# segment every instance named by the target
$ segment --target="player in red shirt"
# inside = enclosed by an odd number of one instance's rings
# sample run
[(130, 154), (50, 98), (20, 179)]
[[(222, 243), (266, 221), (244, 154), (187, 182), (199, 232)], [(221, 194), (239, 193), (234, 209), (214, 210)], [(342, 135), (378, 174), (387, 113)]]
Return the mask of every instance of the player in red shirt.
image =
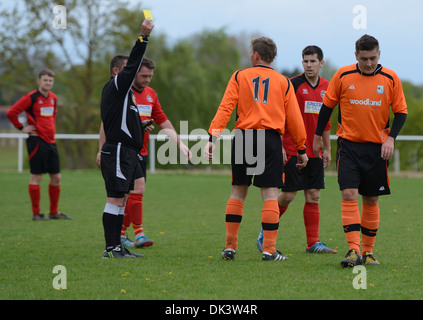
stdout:
[[(16, 128), (29, 135), (26, 142), (29, 159), (31, 176), (28, 189), (32, 205), (33, 220), (66, 219), (72, 219), (58, 211), (58, 206), (60, 195), (60, 181), (61, 179), (59, 157), (55, 140), (55, 122), (57, 110), (57, 98), (55, 94), (50, 91), (54, 83), (54, 72), (48, 69), (42, 69), (38, 75), (38, 80), (39, 88), (25, 95), (11, 107), (6, 116)], [(49, 173), (50, 177), (49, 187), (50, 209), (50, 213), (48, 217), (41, 213), (40, 206), (41, 193), (40, 190), (40, 184), (44, 173)], [(25, 127), (19, 120), (18, 115), (23, 112), (26, 113), (28, 126)]]
[[(278, 199), (280, 217), (287, 210), (288, 206), (295, 198), (297, 191), (304, 190), (305, 202), (303, 211), (303, 215), (307, 239), (307, 243), (306, 252), (313, 253), (336, 253), (337, 251), (328, 247), (323, 243), (319, 241), (319, 229), (320, 213), (319, 209), (320, 189), (324, 189), (324, 169), (329, 165), (331, 160), (330, 145), (330, 122), (327, 123), (322, 137), (325, 148), (322, 159), (315, 156), (313, 150), (313, 140), (318, 118), (324, 95), (329, 83), (326, 79), (320, 77), (319, 73), (324, 64), (323, 56), (323, 52), (318, 46), (307, 46), (302, 52), (302, 62), (304, 73), (290, 79), (294, 87), (299, 106), (307, 133), (306, 147), (306, 152), (309, 159), (307, 167), (302, 170), (296, 169), (297, 157), (297, 151), (288, 128), (283, 137), (283, 145), (287, 158), (284, 164), (284, 185)], [(257, 240), (258, 249), (262, 252), (262, 246), (263, 236), (261, 231)]]

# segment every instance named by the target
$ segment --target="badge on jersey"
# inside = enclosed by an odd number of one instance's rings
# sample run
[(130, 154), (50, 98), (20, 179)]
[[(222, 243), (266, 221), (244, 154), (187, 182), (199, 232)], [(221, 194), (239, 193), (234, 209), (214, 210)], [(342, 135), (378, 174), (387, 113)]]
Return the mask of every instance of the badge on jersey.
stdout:
[(140, 116), (144, 116), (151, 117), (152, 107), (151, 105), (137, 105), (138, 111)]
[(53, 116), (54, 112), (54, 107), (42, 107), (41, 106), (40, 111), (41, 116)]
[(385, 92), (384, 87), (383, 85), (378, 85), (376, 91), (378, 94), (383, 94)]

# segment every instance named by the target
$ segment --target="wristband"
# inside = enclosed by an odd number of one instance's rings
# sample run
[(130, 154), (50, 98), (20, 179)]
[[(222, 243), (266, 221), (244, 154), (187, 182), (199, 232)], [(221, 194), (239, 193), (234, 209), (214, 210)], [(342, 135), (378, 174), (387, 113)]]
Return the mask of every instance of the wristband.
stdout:
[(144, 34), (140, 34), (140, 36), (138, 38), (141, 43), (145, 41), (149, 41), (148, 40), (149, 35)]

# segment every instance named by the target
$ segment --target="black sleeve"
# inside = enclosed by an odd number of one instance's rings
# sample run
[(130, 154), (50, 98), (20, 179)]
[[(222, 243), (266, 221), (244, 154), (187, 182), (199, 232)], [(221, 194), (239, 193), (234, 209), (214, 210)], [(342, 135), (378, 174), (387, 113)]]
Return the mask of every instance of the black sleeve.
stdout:
[(316, 129), (315, 134), (319, 136), (322, 136), (325, 128), (327, 124), (330, 119), (333, 109), (330, 108), (322, 104), (322, 106), (319, 113), (318, 121)]
[(135, 43), (134, 47), (133, 47), (126, 65), (122, 70), (115, 78), (115, 85), (117, 90), (125, 95), (131, 87), (134, 79), (140, 67), (146, 48), (148, 42), (146, 38), (141, 42), (139, 38)]
[(396, 138), (404, 124), (407, 116), (407, 114), (401, 113), (396, 113), (394, 116), (394, 118), (391, 130), (389, 134), (389, 136), (393, 137), (395, 140)]

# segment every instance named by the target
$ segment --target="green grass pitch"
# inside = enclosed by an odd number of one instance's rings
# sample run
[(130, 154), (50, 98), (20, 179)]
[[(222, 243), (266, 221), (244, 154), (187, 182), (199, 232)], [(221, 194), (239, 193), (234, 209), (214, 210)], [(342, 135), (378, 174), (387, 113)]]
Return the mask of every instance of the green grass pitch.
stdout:
[[(290, 260), (285, 262), (263, 262), (256, 246), (256, 238), (260, 229), (261, 203), (259, 189), (251, 188), (244, 207), (244, 215), (240, 230), (238, 251), (235, 261), (223, 261), (220, 256), (225, 240), (225, 208), (230, 190), (230, 174), (177, 173), (158, 173), (149, 175), (144, 200), (144, 228), (147, 235), (156, 241), (152, 247), (133, 250), (145, 254), (143, 259), (106, 260), (101, 258), (104, 245), (101, 217), (105, 202), (104, 184), (99, 171), (63, 171), (60, 211), (73, 217), (73, 221), (32, 221), (27, 185), (29, 173), (0, 172), (0, 300), (69, 300), (73, 299), (94, 300), (125, 300), (129, 299), (152, 300), (278, 300), (286, 299), (330, 300), (423, 299), (422, 215), (421, 210), (423, 191), (421, 179), (391, 177), (392, 195), (380, 198), (381, 220), (374, 252), (382, 266), (366, 268), (366, 289), (355, 289), (353, 285), (356, 276), (352, 269), (342, 269), (339, 264), (348, 249), (342, 229), (340, 212), (341, 196), (334, 176), (326, 176), (326, 189), (321, 192), (321, 209), (320, 240), (339, 251), (334, 255), (314, 255), (305, 253), (306, 242), (302, 214), (304, 196), (300, 192), (281, 220), (277, 246)], [(57, 264), (66, 267), (66, 289), (54, 289), (54, 278), (60, 274), (52, 271)], [(46, 212), (48, 208), (47, 184), (49, 176), (43, 176), (41, 209)], [(133, 238), (131, 228), (128, 235)]]

